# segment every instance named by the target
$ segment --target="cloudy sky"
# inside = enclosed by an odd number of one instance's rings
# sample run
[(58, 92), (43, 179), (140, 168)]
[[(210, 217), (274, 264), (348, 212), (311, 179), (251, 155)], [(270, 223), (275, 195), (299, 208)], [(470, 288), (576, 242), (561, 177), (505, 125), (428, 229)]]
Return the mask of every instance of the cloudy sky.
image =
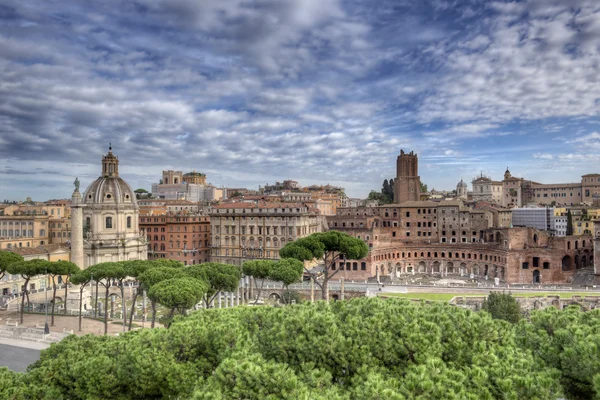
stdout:
[(596, 0), (533, 0), (517, 2), (478, 0), (223, 0), (39, 1), (5, 0), (0, 4), (0, 200), (64, 198), (71, 195), (75, 175), (85, 187), (100, 174), (100, 160), (110, 141), (121, 161), (120, 173), (135, 187), (150, 188), (164, 169), (204, 171), (213, 185), (255, 187), (290, 177), (303, 184), (328, 183), (344, 186), (350, 196), (365, 197), (370, 189), (380, 189), (382, 180), (395, 175), (395, 160), (401, 148), (418, 152), (421, 180), (437, 189), (452, 189), (461, 178), (469, 181), (481, 171), (499, 180), (507, 165), (515, 175), (547, 183), (579, 181), (581, 173), (600, 172), (600, 3)]

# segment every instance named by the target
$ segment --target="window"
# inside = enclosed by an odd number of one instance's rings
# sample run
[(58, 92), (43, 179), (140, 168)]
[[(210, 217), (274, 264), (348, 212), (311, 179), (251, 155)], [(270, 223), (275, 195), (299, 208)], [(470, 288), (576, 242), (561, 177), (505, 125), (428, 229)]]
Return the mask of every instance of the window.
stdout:
[(528, 269), (529, 267), (529, 263), (527, 262), (523, 262), (522, 265), (522, 269)]
[(131, 224), (132, 220), (131, 216), (128, 216), (127, 219), (127, 228), (131, 228)]
[(105, 228), (107, 229), (111, 229), (113, 228), (112, 217), (106, 217), (105, 222)]

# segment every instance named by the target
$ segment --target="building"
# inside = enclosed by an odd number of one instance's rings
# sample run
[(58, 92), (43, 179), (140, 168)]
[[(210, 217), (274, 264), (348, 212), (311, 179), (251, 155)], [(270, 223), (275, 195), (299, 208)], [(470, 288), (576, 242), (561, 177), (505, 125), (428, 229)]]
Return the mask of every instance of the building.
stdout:
[(223, 188), (218, 188), (210, 184), (206, 184), (206, 175), (195, 171), (185, 174), (181, 171), (166, 170), (162, 172), (162, 178), (160, 182), (152, 185), (152, 196), (157, 199), (166, 200), (186, 200), (197, 203), (199, 202), (204, 203), (220, 200), (227, 197), (227, 190)]
[(408, 201), (416, 201), (420, 200), (420, 178), (418, 174), (418, 156), (412, 152), (406, 155), (402, 149), (401, 152), (397, 159), (396, 168), (397, 166), (397, 174), (394, 180), (394, 199), (395, 203), (402, 203)]
[(318, 210), (302, 204), (265, 202), (255, 203), (238, 202), (214, 206), (209, 213), (211, 229), (211, 261), (232, 264), (241, 266), (244, 261), (251, 259), (279, 259), (279, 250), (287, 243), (314, 233), (321, 232), (326, 229), (325, 220)]
[(546, 207), (529, 207), (525, 208), (512, 208), (512, 224), (516, 227), (530, 227), (551, 232), (555, 231), (554, 209)]
[(140, 235), (139, 222), (139, 209), (135, 194), (130, 185), (119, 176), (119, 160), (112, 152), (111, 146), (108, 154), (102, 157), (102, 167), (101, 176), (89, 185), (82, 196), (79, 191), (79, 180), (75, 180), (75, 190), (72, 197), (72, 262), (83, 268), (103, 262), (137, 260), (147, 260), (147, 247), (145, 236)]
[(461, 181), (457, 184), (456, 191), (456, 197), (462, 199), (466, 200), (468, 196), (468, 187), (466, 183), (464, 182), (462, 178), (461, 177)]
[(490, 177), (486, 176), (481, 173), (480, 176), (474, 178), (472, 181), (473, 190), (470, 194), (470, 199), (478, 201), (484, 201), (499, 204), (502, 202), (503, 183), (499, 181), (493, 181)]
[[(379, 281), (411, 276), (417, 274), (439, 277), (451, 276), (511, 283), (534, 284), (550, 283), (554, 284), (569, 283), (578, 269), (593, 266), (592, 235), (556, 237), (552, 234), (554, 217), (552, 209), (542, 209), (545, 218), (539, 225), (544, 231), (531, 227), (511, 227), (515, 222), (510, 209), (491, 202), (478, 201), (468, 208), (461, 200), (423, 201), (410, 201), (371, 207), (343, 207), (338, 209), (336, 215), (327, 217), (329, 229), (341, 231), (365, 241), (370, 250), (366, 259), (339, 261), (337, 268), (341, 269), (339, 276), (348, 279), (374, 279)], [(530, 183), (524, 183), (522, 178), (513, 178), (508, 170), (502, 185), (508, 183), (507, 188), (521, 188), (524, 194)], [(506, 203), (514, 206), (524, 198), (517, 193)], [(417, 173), (409, 161), (408, 166), (403, 163), (401, 168), (412, 168), (410, 175), (416, 181)]]
[(210, 220), (208, 216), (200, 213), (169, 213), (159, 215), (140, 215), (140, 229), (145, 236), (148, 244), (148, 259), (171, 259), (179, 261), (186, 265), (191, 265), (209, 261), (210, 257)]

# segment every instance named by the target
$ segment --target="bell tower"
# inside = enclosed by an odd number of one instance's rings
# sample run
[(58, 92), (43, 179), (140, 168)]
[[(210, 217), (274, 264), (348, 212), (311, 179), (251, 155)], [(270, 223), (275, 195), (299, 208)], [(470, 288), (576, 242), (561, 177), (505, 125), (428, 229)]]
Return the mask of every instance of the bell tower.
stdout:
[(113, 145), (109, 144), (109, 151), (107, 155), (102, 157), (102, 177), (118, 177), (118, 168), (119, 162), (118, 158), (112, 152), (112, 146)]
[(394, 183), (394, 203), (398, 204), (407, 201), (416, 201), (420, 200), (420, 178), (418, 174), (418, 157), (412, 150), (409, 155), (402, 150), (397, 158), (397, 174)]

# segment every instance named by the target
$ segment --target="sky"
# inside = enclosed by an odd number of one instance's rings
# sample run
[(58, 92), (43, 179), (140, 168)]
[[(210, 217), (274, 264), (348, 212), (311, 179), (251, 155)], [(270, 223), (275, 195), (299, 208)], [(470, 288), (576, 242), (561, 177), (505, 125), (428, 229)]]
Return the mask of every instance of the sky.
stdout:
[(431, 189), (454, 189), (461, 178), (469, 183), (480, 172), (500, 181), (507, 166), (513, 175), (545, 183), (579, 182), (582, 174), (600, 171), (600, 3), (596, 0), (533, 0), (516, 2), (480, 0), (202, 0), (91, 0), (87, 1), (5, 0), (0, 5), (0, 199), (23, 200), (28, 196), (38, 201), (70, 197), (76, 176), (84, 189), (101, 174), (101, 157), (111, 144), (120, 161), (120, 174), (135, 188), (149, 188), (160, 179), (162, 170), (201, 171), (216, 186), (252, 188), (286, 179), (297, 180), (301, 185), (328, 184), (343, 186), (350, 197), (365, 197), (371, 189), (380, 190), (383, 179), (395, 177), (395, 161), (401, 149), (418, 153), (420, 178)]

